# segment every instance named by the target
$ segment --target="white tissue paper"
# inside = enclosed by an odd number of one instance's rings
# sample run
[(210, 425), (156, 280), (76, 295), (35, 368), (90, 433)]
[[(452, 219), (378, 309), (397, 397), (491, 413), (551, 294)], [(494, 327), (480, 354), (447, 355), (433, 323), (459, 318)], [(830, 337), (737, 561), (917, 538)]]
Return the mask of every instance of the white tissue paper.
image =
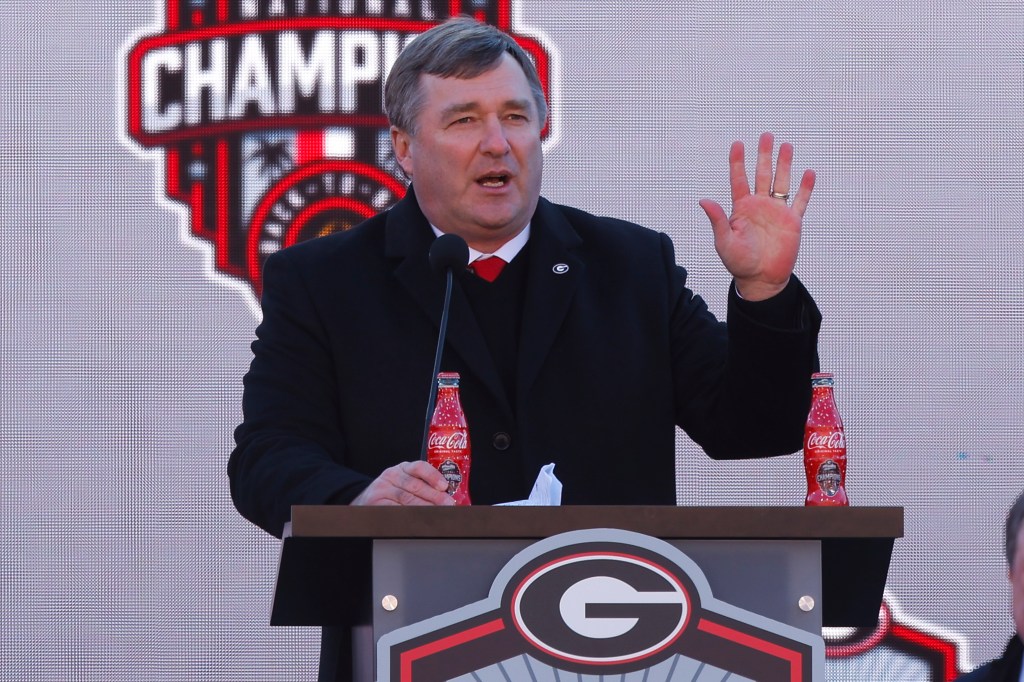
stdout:
[(495, 506), (561, 506), (562, 484), (555, 476), (553, 471), (556, 464), (552, 463), (542, 467), (535, 482), (528, 499), (524, 500), (502, 503)]

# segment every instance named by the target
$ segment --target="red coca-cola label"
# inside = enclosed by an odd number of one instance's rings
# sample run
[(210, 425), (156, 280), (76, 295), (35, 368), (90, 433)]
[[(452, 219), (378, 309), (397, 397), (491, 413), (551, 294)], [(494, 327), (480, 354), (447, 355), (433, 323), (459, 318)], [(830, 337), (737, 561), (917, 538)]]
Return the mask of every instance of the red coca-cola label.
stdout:
[(467, 448), (468, 444), (468, 433), (464, 430), (454, 430), (447, 432), (441, 430), (430, 432), (428, 442), (428, 449), (459, 450), (463, 450)]
[(807, 433), (805, 449), (810, 451), (821, 450), (832, 450), (845, 449), (845, 436), (843, 431), (839, 430), (824, 430), (820, 431), (812, 430)]

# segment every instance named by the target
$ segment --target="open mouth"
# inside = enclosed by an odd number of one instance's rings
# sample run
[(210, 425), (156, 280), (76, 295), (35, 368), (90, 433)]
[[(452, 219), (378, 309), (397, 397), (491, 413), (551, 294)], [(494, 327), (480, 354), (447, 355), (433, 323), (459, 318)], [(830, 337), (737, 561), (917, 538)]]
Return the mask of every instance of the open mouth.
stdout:
[(490, 188), (499, 188), (505, 186), (509, 181), (509, 175), (486, 175), (477, 180), (478, 184)]

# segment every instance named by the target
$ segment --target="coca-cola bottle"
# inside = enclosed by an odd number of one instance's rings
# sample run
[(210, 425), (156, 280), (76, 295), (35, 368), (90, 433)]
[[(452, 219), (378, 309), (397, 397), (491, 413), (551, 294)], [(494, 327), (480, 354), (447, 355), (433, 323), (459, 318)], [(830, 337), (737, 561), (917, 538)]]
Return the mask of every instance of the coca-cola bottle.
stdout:
[(825, 372), (812, 374), (812, 401), (805, 428), (804, 447), (804, 464), (807, 486), (806, 506), (847, 506), (848, 502), (845, 486), (845, 478), (847, 457), (844, 427), (835, 402), (833, 391), (833, 374)]
[(427, 461), (441, 472), (448, 481), (448, 494), (453, 497), (457, 505), (471, 505), (469, 491), (471, 459), (471, 449), (467, 424), (460, 400), (459, 387), (460, 374), (454, 372), (440, 372), (437, 376), (438, 390), (436, 402), (429, 429), (427, 452)]

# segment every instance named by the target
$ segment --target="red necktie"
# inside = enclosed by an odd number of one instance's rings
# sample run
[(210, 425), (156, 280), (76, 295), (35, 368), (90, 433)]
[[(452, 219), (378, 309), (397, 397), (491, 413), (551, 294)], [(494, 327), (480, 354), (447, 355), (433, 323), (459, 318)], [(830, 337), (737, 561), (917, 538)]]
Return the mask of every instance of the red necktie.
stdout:
[(499, 275), (506, 264), (501, 258), (494, 256), (479, 259), (470, 264), (469, 269), (481, 278), (489, 282), (493, 282)]

